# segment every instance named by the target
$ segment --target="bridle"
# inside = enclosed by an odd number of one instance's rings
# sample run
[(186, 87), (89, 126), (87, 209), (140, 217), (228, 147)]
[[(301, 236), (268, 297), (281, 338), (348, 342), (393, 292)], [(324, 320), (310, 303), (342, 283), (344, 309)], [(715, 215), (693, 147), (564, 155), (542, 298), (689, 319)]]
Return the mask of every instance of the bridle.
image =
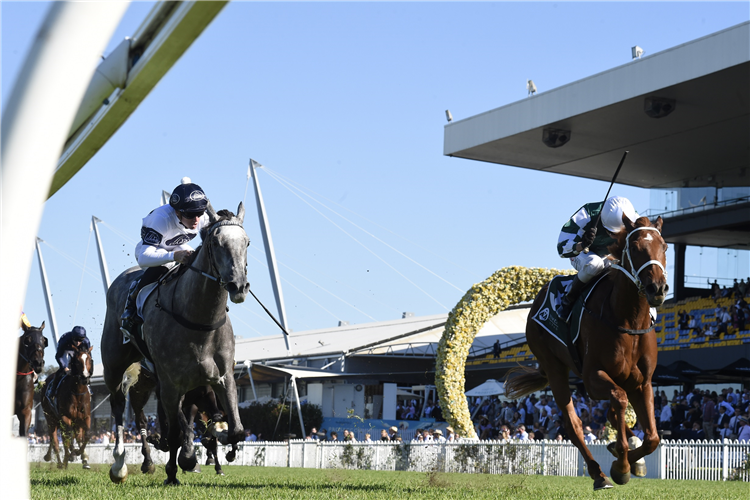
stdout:
[[(203, 271), (189, 264), (185, 267), (199, 273), (205, 277), (218, 283), (222, 288), (226, 288), (227, 283), (221, 279), (221, 275), (215, 265), (212, 252), (213, 232), (220, 227), (231, 226), (236, 226), (243, 227), (243, 223), (235, 219), (225, 220), (214, 223), (209, 229), (204, 245), (208, 254), (208, 258), (210, 274)], [(213, 275), (215, 274), (219, 277)]]
[[(35, 351), (39, 350), (38, 348), (41, 344), (35, 342), (30, 345), (23, 344), (23, 339), (21, 342), (23, 349), (19, 349), (18, 355), (22, 360), (26, 362), (31, 370), (27, 372), (23, 372), (17, 371), (17, 376), (27, 376), (35, 373), (35, 370), (33, 369), (32, 362), (29, 358), (31, 355), (25, 352), (33, 348)], [(27, 336), (25, 334), (20, 338), (22, 339)], [(43, 351), (43, 347), (41, 350)]]
[[(212, 246), (214, 231), (220, 227), (233, 226), (238, 226), (242, 228), (242, 222), (236, 219), (229, 219), (220, 221), (213, 224), (208, 230), (203, 246), (208, 253), (209, 269), (210, 273), (205, 272), (189, 264), (184, 265), (186, 269), (192, 270), (217, 283), (225, 290), (228, 283), (223, 281), (219, 272), (214, 263), (212, 250)], [(203, 324), (195, 323), (174, 312), (174, 292), (172, 295), (171, 311), (166, 309), (159, 301), (159, 291), (160, 287), (157, 287), (156, 307), (172, 316), (177, 323), (186, 328), (198, 331), (212, 331), (217, 329), (224, 325), (227, 318), (226, 314), (220, 319), (214, 323), (210, 324)], [(182, 275), (183, 274), (179, 273), (177, 279)]]
[(629, 270), (617, 264), (612, 264), (611, 267), (622, 271), (635, 285), (638, 289), (639, 295), (644, 296), (645, 294), (645, 288), (642, 283), (639, 276), (642, 271), (647, 267), (651, 265), (656, 265), (661, 269), (666, 279), (667, 275), (667, 272), (663, 264), (658, 260), (652, 259), (640, 266), (637, 271), (633, 272), (635, 268), (630, 253), (630, 245), (629, 238), (638, 231), (646, 230), (655, 231), (661, 236), (659, 229), (652, 227), (638, 227), (628, 233), (625, 239), (625, 245), (622, 262), (631, 268)]

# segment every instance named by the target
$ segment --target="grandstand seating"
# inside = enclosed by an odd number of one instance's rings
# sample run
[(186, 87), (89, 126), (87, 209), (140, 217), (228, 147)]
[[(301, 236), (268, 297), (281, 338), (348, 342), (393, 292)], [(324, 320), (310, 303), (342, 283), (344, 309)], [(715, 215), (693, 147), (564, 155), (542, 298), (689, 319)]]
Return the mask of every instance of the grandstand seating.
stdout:
[[(750, 344), (750, 321), (745, 330), (739, 331), (730, 325), (728, 332), (708, 339), (702, 336), (697, 336), (689, 330), (679, 331), (678, 326), (678, 313), (683, 310), (698, 320), (698, 327), (705, 325), (712, 325), (716, 324), (715, 311), (716, 305), (729, 308), (735, 302), (729, 298), (723, 298), (716, 302), (710, 298), (690, 298), (659, 308), (655, 327), (658, 347), (659, 351), (667, 351), (683, 349), (695, 349)], [(467, 360), (466, 366), (486, 364), (523, 362), (535, 359), (527, 343), (502, 350), (499, 358), (494, 358), (492, 353)]]

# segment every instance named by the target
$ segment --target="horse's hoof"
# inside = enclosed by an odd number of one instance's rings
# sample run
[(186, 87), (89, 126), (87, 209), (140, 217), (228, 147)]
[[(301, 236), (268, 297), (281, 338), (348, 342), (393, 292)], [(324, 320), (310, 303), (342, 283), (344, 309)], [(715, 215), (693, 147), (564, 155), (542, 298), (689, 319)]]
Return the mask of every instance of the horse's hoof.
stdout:
[(87, 470), (91, 469), (91, 466), (87, 463), (89, 462), (85, 462), (82, 464), (82, 468)]
[(223, 470), (218, 470), (216, 471), (217, 475), (224, 476), (225, 476), (225, 472), (224, 474)]
[(631, 477), (630, 472), (623, 473), (619, 472), (616, 468), (617, 461), (613, 461), (610, 471), (610, 475), (616, 484), (623, 485), (628, 483)]
[(231, 451), (227, 453), (225, 457), (228, 462), (232, 462), (236, 459), (236, 455), (235, 451)]
[(164, 480), (163, 484), (166, 486), (178, 486), (181, 484), (179, 480), (176, 477), (173, 479), (168, 478)]
[(647, 467), (645, 463), (636, 463), (631, 466), (631, 468), (632, 474), (636, 476), (637, 477), (645, 477), (647, 474)]
[(178, 464), (183, 471), (190, 472), (195, 471), (196, 467), (198, 470), (200, 473), (200, 469), (194, 452), (191, 456), (187, 456), (181, 453), (180, 453), (178, 457)]
[(145, 463), (144, 461), (140, 469), (143, 474), (153, 474), (155, 470), (155, 468), (152, 462)]
[(620, 456), (616, 448), (616, 443), (617, 442), (613, 441), (607, 445), (607, 449), (614, 457), (619, 458)]
[(207, 458), (205, 465), (214, 465), (215, 463), (213, 458), (209, 457), (210, 458)]
[(51, 460), (51, 456), (49, 452), (43, 456), (44, 461), (49, 462)]
[(604, 489), (609, 489), (614, 487), (607, 477), (598, 477), (594, 482), (594, 491), (596, 491)]
[(127, 474), (123, 476), (119, 476), (113, 473), (112, 469), (110, 469), (109, 474), (110, 479), (113, 483), (117, 484), (121, 484), (125, 482), (127, 479)]

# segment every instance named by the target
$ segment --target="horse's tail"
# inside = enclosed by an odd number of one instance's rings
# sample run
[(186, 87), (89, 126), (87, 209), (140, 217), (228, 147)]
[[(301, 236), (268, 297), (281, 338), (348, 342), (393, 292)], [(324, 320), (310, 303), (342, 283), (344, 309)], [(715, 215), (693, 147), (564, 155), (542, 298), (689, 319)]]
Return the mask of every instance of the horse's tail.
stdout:
[(548, 377), (539, 370), (524, 366), (518, 366), (510, 370), (506, 375), (506, 380), (504, 386), (506, 398), (516, 399), (544, 389), (548, 386)]
[(130, 389), (138, 380), (140, 374), (141, 368), (140, 362), (135, 362), (128, 367), (123, 374), (121, 386), (123, 394), (127, 394)]

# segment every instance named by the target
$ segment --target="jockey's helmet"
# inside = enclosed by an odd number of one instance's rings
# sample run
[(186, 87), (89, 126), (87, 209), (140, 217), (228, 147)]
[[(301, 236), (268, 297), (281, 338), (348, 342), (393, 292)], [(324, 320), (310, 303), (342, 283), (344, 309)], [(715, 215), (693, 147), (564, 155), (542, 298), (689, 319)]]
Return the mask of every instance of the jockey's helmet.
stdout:
[(181, 184), (176, 187), (172, 193), (170, 199), (170, 205), (184, 216), (200, 216), (207, 210), (208, 200), (204, 192), (200, 186), (191, 182), (186, 176)]
[(607, 199), (602, 207), (601, 216), (601, 220), (604, 227), (609, 231), (615, 233), (620, 231), (623, 227), (622, 218), (624, 214), (633, 223), (637, 220), (639, 216), (629, 200), (623, 197), (615, 196)]
[(86, 337), (86, 331), (84, 327), (80, 326), (77, 326), (73, 327), (72, 332), (74, 338), (82, 338)]

